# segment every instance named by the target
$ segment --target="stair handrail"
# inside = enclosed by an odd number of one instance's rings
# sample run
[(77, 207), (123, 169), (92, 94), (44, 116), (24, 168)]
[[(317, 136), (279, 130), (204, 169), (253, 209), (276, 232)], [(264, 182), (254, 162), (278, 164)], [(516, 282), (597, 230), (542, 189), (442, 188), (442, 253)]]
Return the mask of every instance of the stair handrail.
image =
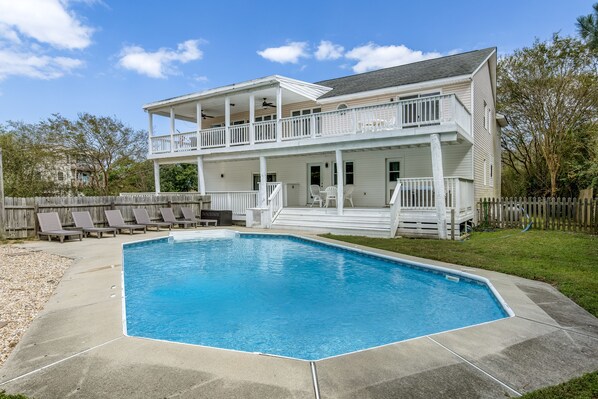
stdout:
[(276, 218), (279, 214), (283, 207), (282, 188), (282, 183), (278, 183), (268, 198), (269, 225), (268, 228), (270, 228), (272, 223)]
[(397, 179), (397, 183), (391, 199), (389, 205), (390, 203), (390, 231), (389, 233), (391, 238), (395, 237), (398, 228), (399, 222), (399, 218), (401, 207), (401, 198), (400, 196), (401, 184)]

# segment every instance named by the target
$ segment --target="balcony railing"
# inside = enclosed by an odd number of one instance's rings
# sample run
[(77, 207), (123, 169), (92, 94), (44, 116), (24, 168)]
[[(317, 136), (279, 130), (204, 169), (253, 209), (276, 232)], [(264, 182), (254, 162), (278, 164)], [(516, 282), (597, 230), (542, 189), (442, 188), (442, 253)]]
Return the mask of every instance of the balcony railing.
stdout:
[(188, 132), (165, 136), (155, 136), (150, 138), (151, 144), (150, 149), (152, 154), (188, 151), (233, 146), (244, 146), (279, 141), (302, 140), (333, 136), (357, 134), (365, 134), (386, 131), (416, 128), (453, 123), (459, 126), (466, 134), (471, 135), (471, 114), (454, 94), (409, 99), (380, 105), (367, 106), (280, 119), (280, 134), (278, 127), (278, 121), (274, 120), (231, 126), (227, 129), (222, 127), (201, 130), (197, 132)]
[[(401, 209), (435, 209), (435, 191), (433, 178), (429, 177), (423, 178), (402, 178), (398, 179), (400, 205)], [(473, 180), (457, 177), (444, 177), (445, 193), (445, 204), (448, 209), (453, 208), (459, 214), (465, 214), (473, 212)]]

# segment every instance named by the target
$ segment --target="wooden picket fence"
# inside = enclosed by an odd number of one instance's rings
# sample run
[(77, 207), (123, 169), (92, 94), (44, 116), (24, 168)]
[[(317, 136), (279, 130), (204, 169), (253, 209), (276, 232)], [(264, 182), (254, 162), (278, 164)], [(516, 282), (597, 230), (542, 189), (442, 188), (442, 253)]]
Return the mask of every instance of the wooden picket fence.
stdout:
[(162, 220), (158, 208), (165, 207), (174, 207), (176, 217), (181, 217), (180, 206), (192, 207), (197, 214), (203, 209), (210, 209), (210, 195), (170, 193), (157, 195), (153, 194), (128, 195), (124, 196), (70, 197), (45, 197), (23, 198), (6, 197), (4, 203), (5, 207), (4, 224), (4, 230), (7, 238), (23, 238), (35, 236), (38, 229), (36, 214), (44, 212), (57, 212), (64, 228), (74, 227), (71, 211), (89, 211), (94, 222), (99, 226), (103, 226), (107, 224), (104, 213), (105, 210), (117, 209), (121, 211), (124, 219), (128, 222), (134, 221), (133, 208), (146, 208), (152, 220)]
[(531, 228), (536, 229), (584, 232), (598, 235), (598, 199), (594, 198), (579, 199), (575, 198), (528, 198), (496, 198), (480, 199), (477, 205), (478, 219), (478, 224), (483, 227), (500, 228), (526, 228), (531, 222)]

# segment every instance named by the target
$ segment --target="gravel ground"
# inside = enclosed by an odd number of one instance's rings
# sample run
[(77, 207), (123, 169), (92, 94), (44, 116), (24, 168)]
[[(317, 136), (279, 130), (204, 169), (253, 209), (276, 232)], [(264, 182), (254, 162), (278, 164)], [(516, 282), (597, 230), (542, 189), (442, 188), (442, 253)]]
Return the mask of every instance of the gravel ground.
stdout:
[(4, 363), (32, 321), (43, 307), (57, 286), (65, 271), (72, 263), (71, 259), (36, 251), (31, 251), (11, 245), (0, 245), (0, 367)]

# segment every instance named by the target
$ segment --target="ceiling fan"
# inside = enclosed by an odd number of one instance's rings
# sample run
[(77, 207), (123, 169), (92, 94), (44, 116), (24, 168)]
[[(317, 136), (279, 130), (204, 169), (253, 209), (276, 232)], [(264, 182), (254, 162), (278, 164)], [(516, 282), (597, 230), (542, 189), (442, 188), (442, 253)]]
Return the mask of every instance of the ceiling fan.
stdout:
[(202, 112), (201, 114), (202, 118), (203, 119), (210, 118), (214, 118), (213, 116), (209, 115), (206, 114)]
[(267, 98), (263, 98), (264, 102), (263, 100), (262, 107), (265, 107), (263, 108), (269, 107), (276, 108), (276, 105), (270, 102), (267, 102)]

